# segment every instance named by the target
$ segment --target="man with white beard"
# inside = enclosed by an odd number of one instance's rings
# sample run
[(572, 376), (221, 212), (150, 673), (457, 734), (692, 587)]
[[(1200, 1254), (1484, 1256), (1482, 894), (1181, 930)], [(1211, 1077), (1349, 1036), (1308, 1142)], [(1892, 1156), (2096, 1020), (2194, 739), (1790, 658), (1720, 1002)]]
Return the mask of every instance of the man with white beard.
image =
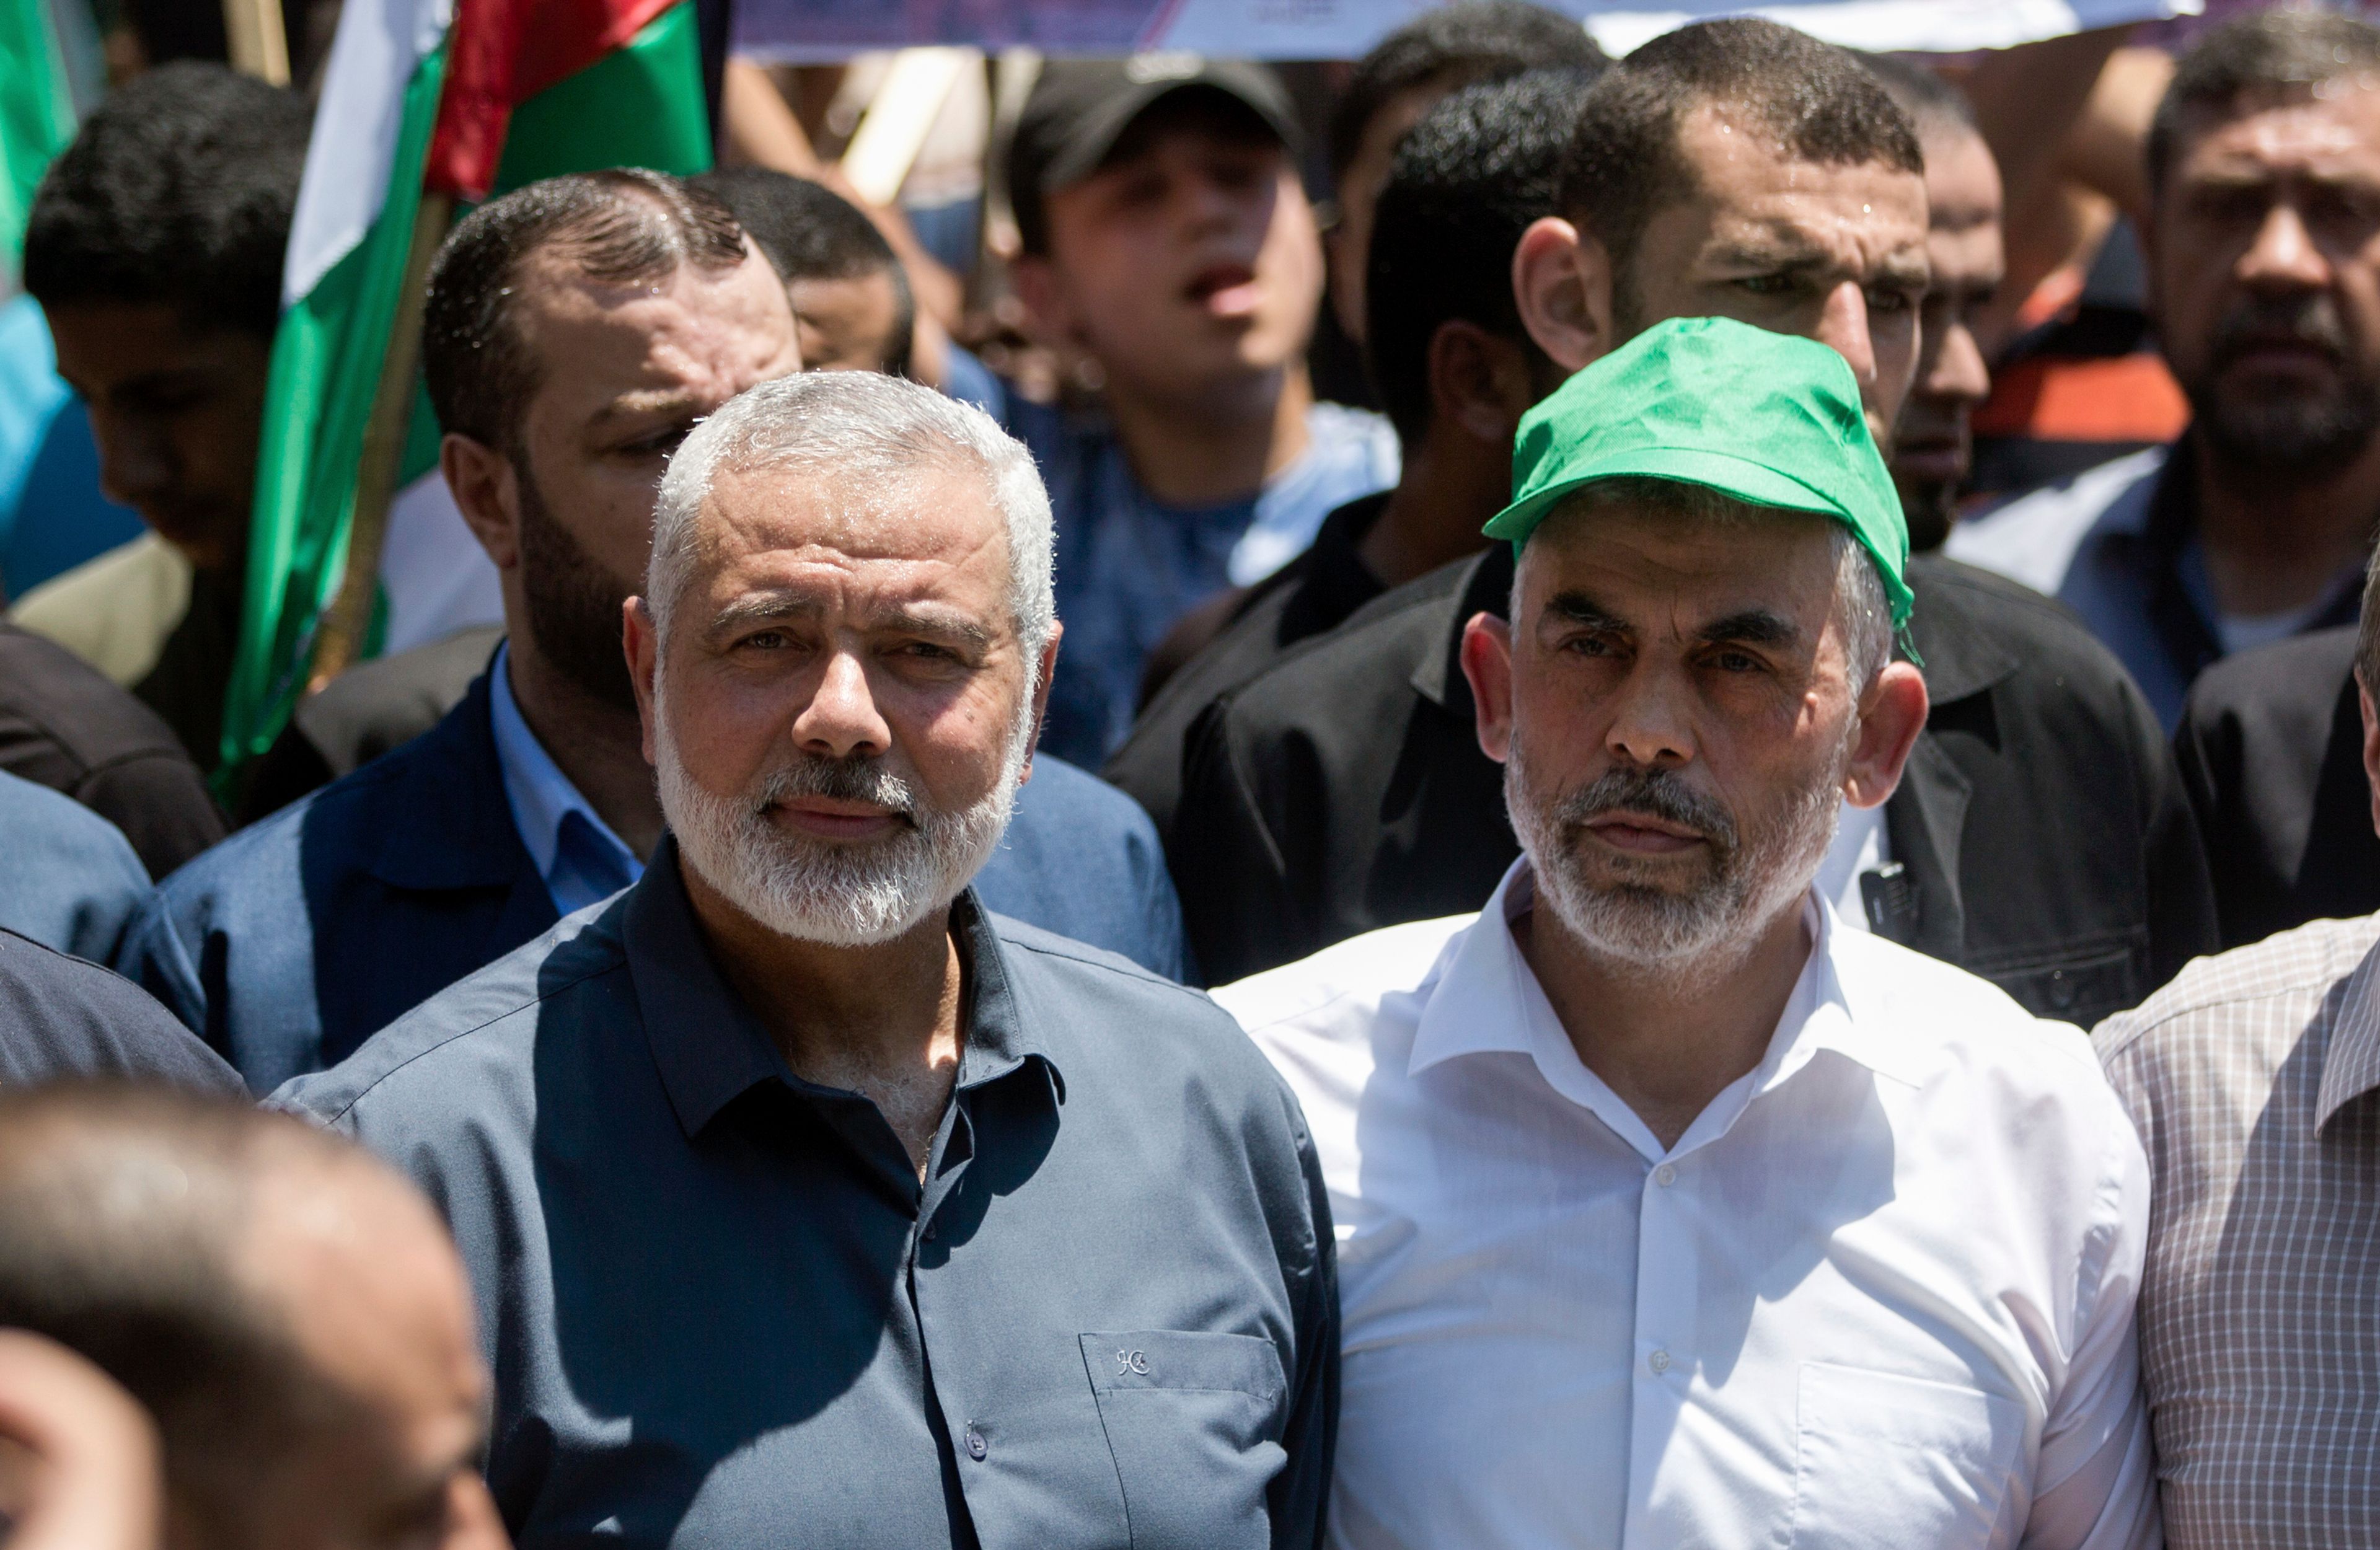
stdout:
[(625, 605), (625, 642), (670, 833), (638, 884), (438, 996), (278, 1100), (352, 1133), (413, 1177), (445, 1211), (474, 1280), (496, 1388), (488, 1478), (517, 1544), (844, 1547), (1173, 1545), (1273, 1550), (1318, 1544), (1335, 1405), (1337, 1300), (1318, 1167), (1292, 1096), (1225, 1014), (1122, 959), (985, 913), (969, 889), (1025, 781), (1057, 649), (1050, 504), (1028, 454), (980, 412), (898, 378), (824, 372), (755, 386), (689, 434), (662, 480), (645, 597)]
[(1663, 321), (1580, 372), (1521, 421), (1512, 503), (1486, 530), (1520, 547), (1509, 621), (1474, 616), (1461, 648), (1483, 750), (1505, 765), (1506, 806), (1523, 852), (1481, 914), (1388, 927), (1218, 992), (1292, 1083), (1315, 1130), (1339, 1237), (1344, 1385), (1329, 1542), (1363, 1549), (1719, 1546), (2135, 1547), (2155, 1544), (2158, 1524), (2132, 1329), (2149, 1204), (2143, 1154), (2079, 1030), (2034, 1019), (1989, 982), (1840, 923), (1815, 879), (1840, 809), (1888, 799), (1927, 711), (1921, 669), (1890, 652), (1910, 609), (1905, 519), (1842, 357), (1822, 344), (1707, 317)]

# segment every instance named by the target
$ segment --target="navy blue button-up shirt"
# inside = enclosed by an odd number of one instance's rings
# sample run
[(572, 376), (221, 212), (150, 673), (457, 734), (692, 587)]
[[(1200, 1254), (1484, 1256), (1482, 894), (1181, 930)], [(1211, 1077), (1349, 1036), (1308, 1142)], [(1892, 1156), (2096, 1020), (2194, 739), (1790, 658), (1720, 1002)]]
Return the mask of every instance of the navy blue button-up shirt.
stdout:
[(1260, 1547), (1318, 1544), (1335, 1411), (1337, 1313), (1327, 1203), (1296, 1102), (1233, 1023), (1208, 1001), (1114, 957), (958, 903), (952, 926), (967, 971), (963, 1056), (923, 1183), (887, 1122), (865, 1097), (801, 1081), (714, 969), (667, 841), (639, 884), (424, 1003), (331, 1072), (293, 1082), (277, 1100), (349, 1132), (413, 1177), (447, 1215), (469, 1268), (498, 1393), (489, 1477), (517, 1544), (750, 1547)]

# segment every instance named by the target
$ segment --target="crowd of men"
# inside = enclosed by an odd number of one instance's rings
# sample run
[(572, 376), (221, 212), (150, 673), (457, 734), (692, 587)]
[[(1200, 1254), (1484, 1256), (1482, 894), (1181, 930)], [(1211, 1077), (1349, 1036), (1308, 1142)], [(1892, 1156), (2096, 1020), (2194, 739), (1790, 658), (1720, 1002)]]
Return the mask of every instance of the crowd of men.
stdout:
[[(319, 688), (255, 767), (216, 769), (280, 275), (308, 126), (302, 100), (218, 67), (165, 65), (117, 89), (48, 174), (30, 212), (22, 276), (90, 419), (104, 488), (151, 535), (35, 589), (0, 636), (0, 1520), (27, 1550), (462, 1546), (1557, 1546), (2319, 1547), (2380, 1539), (2380, 28), (2338, 13), (2255, 12), (2183, 54), (2146, 136), (2142, 248), (2157, 345), (2192, 410), (2186, 435), (1976, 512), (1963, 503), (2010, 214), (1990, 138), (1945, 77), (1750, 18), (1694, 23), (1609, 61), (1574, 23), (1515, 0), (1429, 10), (1354, 67), (1329, 137), (1338, 216), (1325, 237), (1304, 187), (1295, 107), (1265, 68), (1186, 55), (1050, 64), (1003, 148), (1031, 329), (1099, 384), (1050, 403), (920, 324), (922, 293), (869, 212), (777, 171), (581, 173), (503, 194), (458, 222), (431, 267), (420, 349), (445, 495), (500, 591), (502, 621), (387, 655)], [(1318, 400), (1305, 360), (1325, 302), (1363, 355), (1382, 414)]]

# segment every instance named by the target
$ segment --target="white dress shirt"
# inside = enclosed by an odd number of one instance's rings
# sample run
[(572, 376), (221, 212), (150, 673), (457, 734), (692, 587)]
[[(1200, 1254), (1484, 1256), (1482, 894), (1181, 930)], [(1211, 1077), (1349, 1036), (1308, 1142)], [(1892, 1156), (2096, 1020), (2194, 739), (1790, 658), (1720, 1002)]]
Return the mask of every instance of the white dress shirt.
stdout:
[(1613, 1550), (2154, 1546), (2159, 1535), (2132, 1326), (2149, 1203), (2143, 1152), (2080, 1031), (2033, 1018), (1989, 983), (1839, 923), (1815, 891), (1808, 907), (1815, 945), (1761, 1064), (1720, 1094), (1667, 1149), (1577, 1055), (1509, 930), (1533, 893), (1522, 861), (1482, 914), (1390, 927), (1217, 992), (1296, 1089), (1319, 1148), (1339, 1241), (1344, 1385), (1330, 1539), (1366, 1550)]

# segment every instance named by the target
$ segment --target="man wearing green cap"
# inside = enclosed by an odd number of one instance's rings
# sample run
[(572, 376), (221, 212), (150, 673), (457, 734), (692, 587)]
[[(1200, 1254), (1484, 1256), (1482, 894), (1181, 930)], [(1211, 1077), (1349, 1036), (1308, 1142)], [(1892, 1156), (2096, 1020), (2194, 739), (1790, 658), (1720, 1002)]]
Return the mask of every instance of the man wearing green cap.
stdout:
[[(1931, 709), (1897, 793), (1885, 808), (1846, 806), (1819, 882), (1852, 929), (1868, 928), (1985, 976), (2035, 1012), (2085, 1023), (2136, 1003), (2216, 941), (2206, 862), (2166, 735), (2120, 664), (2064, 610), (2022, 587), (1937, 556), (1919, 557), (1904, 577), (1918, 599), (1910, 643), (1925, 664)], [(1926, 253), (1925, 189), (1910, 124), (1859, 57), (1757, 18), (1690, 25), (1638, 48), (1585, 94), (1558, 184), (1560, 212), (1523, 234), (1508, 270), (1533, 355), (1553, 364), (1540, 393), (1669, 316), (1719, 315), (1833, 345), (1850, 365), (1871, 428), (1893, 425), (1918, 355), (1901, 257)], [(1468, 620), (1507, 610), (1512, 551), (1501, 546), (1407, 584), (1220, 698), (1186, 740), (1173, 812), (1172, 862), (1196, 960), (1217, 984), (1281, 964), (1363, 931), (1475, 908), (1518, 851), (1501, 807), (1502, 769), (1483, 752), (1460, 659)]]
[(1523, 422), (1512, 503), (1488, 528), (1519, 549), (1510, 621), (1474, 619), (1461, 656), (1523, 852), (1481, 914), (1389, 927), (1219, 992), (1297, 1092), (1319, 1149), (1338, 1236), (1344, 1367), (1330, 1541), (1342, 1546), (2153, 1546), (2158, 1521), (2131, 1321), (2147, 1228), (2146, 1158), (2077, 1029), (2035, 1019), (1983, 979), (1842, 924), (1815, 881), (1843, 805), (1868, 810), (1889, 797), (1926, 716), (1922, 672), (1889, 650), (1908, 611), (1905, 524), (1844, 359), (1820, 344), (1701, 318), (1658, 323), (1570, 381)]

